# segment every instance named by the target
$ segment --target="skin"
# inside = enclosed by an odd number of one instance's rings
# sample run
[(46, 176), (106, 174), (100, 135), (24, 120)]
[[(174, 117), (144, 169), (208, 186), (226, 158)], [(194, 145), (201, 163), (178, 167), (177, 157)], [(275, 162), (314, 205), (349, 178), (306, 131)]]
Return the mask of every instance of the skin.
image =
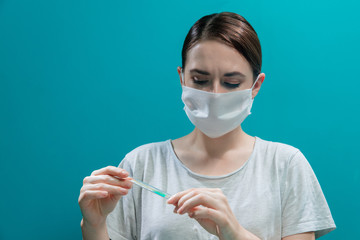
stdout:
[[(214, 41), (204, 41), (199, 43), (188, 52), (184, 75), (186, 79), (182, 79), (180, 66), (178, 70), (181, 84), (202, 90), (222, 93), (250, 88), (253, 84), (254, 77), (250, 66), (246, 59), (235, 50), (221, 43)], [(241, 167), (251, 154), (255, 142), (255, 138), (245, 133), (240, 126), (221, 137), (214, 139), (209, 138), (196, 128), (188, 135), (172, 141), (175, 152), (180, 160), (190, 169), (199, 174), (215, 176), (227, 174)], [(93, 171), (91, 175), (84, 178), (78, 201), (82, 214), (81, 227), (84, 240), (109, 239), (106, 224), (106, 216), (113, 211), (120, 198), (128, 193), (132, 186), (131, 179), (125, 170), (113, 166), (109, 166)], [(230, 207), (226, 197), (220, 189), (200, 188), (193, 188), (176, 194), (168, 200), (168, 204), (173, 204), (175, 214), (187, 214), (198, 221), (204, 229), (222, 239), (240, 240), (260, 239), (239, 224)], [(286, 236), (281, 240), (315, 240), (314, 232)], [(254, 86), (252, 92), (253, 97), (257, 96), (266, 74), (261, 73), (257, 82)], [(207, 72), (211, 75), (193, 74), (189, 72), (193, 67)], [(245, 76), (224, 77), (224, 74), (236, 71), (240, 72)], [(193, 80), (208, 80), (207, 84), (196, 84)], [(236, 84), (242, 83), (235, 88), (231, 88), (229, 84)]]
[[(206, 91), (218, 93), (223, 93), (251, 88), (254, 78), (251, 67), (246, 59), (234, 49), (224, 44), (214, 41), (205, 41), (199, 43), (188, 51), (186, 64), (184, 74), (185, 79), (182, 79), (181, 72), (181, 67), (177, 67), (181, 85), (183, 85)], [(241, 166), (251, 154), (255, 142), (255, 138), (246, 134), (239, 125), (239, 127), (223, 136), (214, 139), (208, 137), (195, 127), (194, 131), (184, 137), (172, 141), (174, 149), (180, 160), (188, 167), (195, 172), (200, 174), (213, 176), (222, 175), (233, 171)], [(257, 82), (253, 88), (252, 92), (253, 98), (257, 95), (265, 78), (265, 74), (261, 73)], [(224, 74), (235, 71), (242, 73), (246, 77), (233, 76), (235, 77), (224, 77)], [(199, 69), (210, 73), (210, 76), (189, 73), (193, 69)], [(208, 80), (208, 83), (199, 85), (194, 82), (194, 78), (198, 80)], [(230, 88), (225, 84), (236, 84), (241, 83), (237, 88)]]
[(106, 218), (109, 213), (113, 211), (120, 198), (128, 193), (128, 191), (132, 186), (132, 182), (130, 182), (129, 174), (123, 169), (113, 166), (109, 166), (93, 171), (91, 175), (84, 178), (78, 201), (82, 214), (83, 218), (81, 221), (81, 227), (84, 240), (101, 239), (109, 239), (106, 226)]

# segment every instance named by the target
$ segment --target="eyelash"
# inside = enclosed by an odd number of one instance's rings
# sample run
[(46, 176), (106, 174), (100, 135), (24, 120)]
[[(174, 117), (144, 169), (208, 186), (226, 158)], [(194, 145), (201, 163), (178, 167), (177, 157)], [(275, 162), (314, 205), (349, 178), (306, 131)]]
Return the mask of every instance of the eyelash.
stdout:
[[(208, 80), (200, 80), (202, 81), (197, 80), (194, 78), (192, 78), (193, 82), (198, 85), (206, 85), (204, 84), (208, 83)], [(239, 87), (240, 83), (238, 84), (233, 84), (226, 82), (223, 83), (226, 87), (231, 88), (235, 88)]]
[(225, 85), (230, 88), (235, 88), (239, 87), (240, 84), (233, 84), (225, 82), (224, 83)]
[(209, 82), (207, 81), (209, 80), (200, 80), (202, 81), (197, 80), (194, 78), (192, 78), (192, 79), (194, 83), (199, 85), (203, 85)]

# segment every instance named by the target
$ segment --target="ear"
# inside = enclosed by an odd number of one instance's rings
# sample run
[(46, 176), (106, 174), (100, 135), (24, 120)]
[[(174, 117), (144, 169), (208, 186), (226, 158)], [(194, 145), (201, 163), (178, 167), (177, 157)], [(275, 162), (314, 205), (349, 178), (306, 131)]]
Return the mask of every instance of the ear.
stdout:
[(180, 83), (181, 85), (185, 85), (184, 84), (185, 79), (182, 79), (182, 73), (181, 75), (182, 71), (182, 69), (179, 65), (177, 68), (178, 75), (179, 73)]
[(255, 98), (259, 91), (263, 82), (264, 82), (265, 76), (265, 74), (264, 73), (260, 73), (258, 77), (258, 79), (253, 88), (252, 93), (253, 98)]

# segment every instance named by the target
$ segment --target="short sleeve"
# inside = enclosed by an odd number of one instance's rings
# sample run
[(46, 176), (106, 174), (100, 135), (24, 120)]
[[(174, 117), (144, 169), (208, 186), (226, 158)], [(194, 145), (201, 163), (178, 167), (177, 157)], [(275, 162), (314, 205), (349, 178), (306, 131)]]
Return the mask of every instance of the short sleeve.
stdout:
[(282, 237), (307, 232), (314, 231), (316, 239), (328, 233), (336, 228), (336, 227), (326, 200), (319, 183), (309, 163), (303, 154), (298, 150), (289, 161), (288, 167), (286, 175), (282, 200)]
[[(118, 202), (114, 210), (107, 216), (106, 223), (108, 232), (110, 239), (115, 240), (125, 240), (136, 239), (136, 223), (135, 206), (132, 189), (130, 189), (127, 195), (123, 196)], [(125, 157), (121, 162), (118, 167), (122, 168), (129, 172), (130, 175), (132, 175), (132, 171), (130, 165)]]

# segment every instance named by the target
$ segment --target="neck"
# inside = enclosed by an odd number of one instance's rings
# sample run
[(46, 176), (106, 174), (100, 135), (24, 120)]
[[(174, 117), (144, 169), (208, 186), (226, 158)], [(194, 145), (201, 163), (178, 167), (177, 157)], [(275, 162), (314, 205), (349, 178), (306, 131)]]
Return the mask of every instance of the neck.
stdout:
[(193, 132), (188, 135), (192, 147), (196, 148), (196, 149), (204, 152), (211, 158), (219, 158), (229, 151), (240, 148), (245, 147), (254, 139), (242, 130), (241, 125), (239, 127), (228, 133), (220, 137), (216, 138), (211, 138), (202, 133), (199, 129), (195, 128)]

